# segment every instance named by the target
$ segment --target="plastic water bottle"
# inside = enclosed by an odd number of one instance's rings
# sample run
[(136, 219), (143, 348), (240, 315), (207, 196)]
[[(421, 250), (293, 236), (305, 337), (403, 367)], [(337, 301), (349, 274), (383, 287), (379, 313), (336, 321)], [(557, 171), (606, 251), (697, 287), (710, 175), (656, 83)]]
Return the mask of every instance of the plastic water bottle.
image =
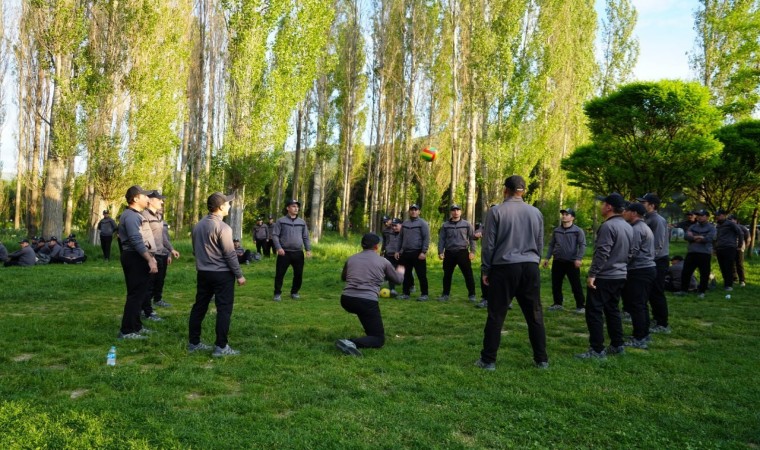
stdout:
[(107, 365), (110, 366), (115, 366), (116, 364), (116, 347), (112, 346), (109, 351), (107, 355)]

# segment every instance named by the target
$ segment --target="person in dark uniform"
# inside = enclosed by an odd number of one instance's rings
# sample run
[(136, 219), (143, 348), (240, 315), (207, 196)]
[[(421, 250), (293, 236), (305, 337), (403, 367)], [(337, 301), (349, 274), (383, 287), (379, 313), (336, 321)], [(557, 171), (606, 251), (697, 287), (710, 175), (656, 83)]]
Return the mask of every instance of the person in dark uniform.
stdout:
[(301, 298), (299, 292), (302, 284), (304, 261), (304, 248), (307, 257), (311, 257), (311, 247), (308, 229), (306, 222), (298, 216), (300, 208), (300, 202), (291, 199), (286, 204), (287, 214), (276, 221), (272, 235), (273, 245), (277, 253), (276, 272), (274, 286), (274, 301), (280, 301), (284, 278), (289, 266), (293, 266), (293, 280), (291, 288), (291, 299)]
[[(713, 250), (713, 242), (716, 236), (716, 229), (708, 220), (708, 212), (705, 210), (699, 210), (695, 212), (697, 219), (696, 223), (690, 226), (685, 236), (685, 240), (689, 242), (687, 250), (687, 254), (683, 266), (681, 284), (682, 287), (689, 286), (689, 281), (695, 270), (699, 269), (700, 277), (698, 291), (698, 298), (704, 298), (705, 293), (708, 289), (710, 274), (711, 261)], [(680, 291), (676, 295), (685, 295), (685, 291)]]
[(574, 224), (576, 213), (572, 208), (560, 210), (561, 218), (561, 224), (553, 230), (551, 241), (550, 239), (544, 263), (544, 268), (548, 267), (550, 259), (554, 258), (551, 269), (553, 303), (548, 309), (552, 311), (563, 309), (563, 302), (562, 285), (565, 277), (568, 278), (575, 301), (575, 312), (580, 314), (585, 312), (584, 305), (585, 301), (580, 278), (580, 269), (586, 246), (586, 240), (584, 231)]
[[(400, 244), (402, 220), (398, 218), (393, 218), (391, 221), (391, 228), (392, 232), (386, 235), (384, 239), (383, 246), (386, 249), (383, 255), (391, 264), (395, 269), (399, 264), (396, 254), (400, 249)], [(395, 289), (397, 284), (393, 280), (389, 280), (390, 297), (396, 297), (398, 294)]]
[(548, 356), (546, 350), (546, 337), (540, 295), (540, 280), (539, 265), (543, 250), (543, 217), (540, 211), (523, 200), (526, 189), (525, 179), (518, 175), (512, 175), (504, 181), (504, 201), (489, 210), (486, 221), (481, 250), (481, 266), (483, 282), (489, 286), (488, 313), (484, 329), (483, 345), (480, 356), (474, 365), (485, 370), (494, 370), (508, 308), (515, 297), (527, 324), (529, 338), (533, 352), (533, 363), (538, 368), (548, 368)]
[(213, 356), (218, 357), (238, 355), (239, 351), (229, 347), (228, 336), (234, 300), (235, 281), (240, 286), (246, 285), (246, 281), (238, 261), (233, 242), (231, 227), (222, 220), (228, 215), (234, 195), (227, 196), (217, 191), (207, 198), (208, 215), (203, 218), (194, 226), (191, 236), (197, 271), (197, 289), (195, 302), (190, 312), (188, 352), (211, 350), (211, 346), (201, 342), (202, 323), (207, 313), (210, 301), (214, 298), (217, 311), (216, 320), (216, 338)]
[(430, 237), (429, 226), (427, 222), (419, 217), (420, 213), (418, 204), (412, 204), (409, 208), (409, 218), (402, 225), (400, 251), (395, 255), (405, 267), (405, 275), (403, 285), (403, 294), (397, 297), (401, 299), (408, 299), (414, 282), (414, 276), (412, 270), (416, 272), (420, 285), (421, 294), (418, 298), (418, 301), (426, 301), (429, 299), (428, 294), (428, 287), (426, 257), (430, 241)]
[[(606, 358), (607, 354), (614, 355), (624, 353), (624, 343), (622, 322), (619, 306), (621, 294), (625, 283), (631, 242), (633, 235), (633, 228), (623, 219), (622, 214), (626, 203), (621, 194), (613, 193), (603, 197), (596, 197), (601, 200), (600, 213), (605, 220), (597, 231), (593, 257), (588, 273), (587, 283), (586, 320), (589, 332), (589, 348), (585, 353), (577, 354), (577, 358), (585, 359), (594, 358)], [(605, 348), (604, 343), (604, 329), (605, 319), (611, 344)]]
[(257, 221), (253, 229), (252, 235), (256, 246), (256, 251), (260, 254), (268, 257), (269, 255), (268, 241), (269, 237), (269, 226), (263, 223), (263, 218), (260, 217)]
[(475, 302), (477, 299), (475, 291), (475, 285), (471, 262), (475, 258), (476, 250), (476, 242), (474, 238), (474, 231), (469, 222), (461, 218), (461, 207), (455, 204), (450, 207), (450, 221), (444, 222), (439, 232), (438, 247), (438, 257), (443, 260), (443, 289), (442, 294), (437, 300), (442, 301), (449, 301), (453, 274), (456, 267), (459, 267), (465, 280), (469, 301)]
[(57, 237), (51, 236), (48, 241), (48, 245), (46, 250), (40, 253), (46, 254), (48, 258), (50, 263), (62, 263), (60, 256), (62, 251), (62, 247), (59, 243)]
[(16, 266), (20, 266), (24, 267), (33, 266), (36, 264), (36, 256), (34, 250), (31, 248), (29, 240), (24, 239), (19, 242), (21, 248), (19, 250), (8, 255), (8, 260), (4, 264), (5, 267)]
[(665, 279), (668, 275), (669, 263), (669, 233), (667, 220), (658, 213), (661, 202), (660, 198), (651, 192), (637, 199), (647, 210), (644, 220), (651, 230), (654, 238), (654, 260), (656, 267), (657, 275), (650, 291), (649, 300), (654, 325), (650, 331), (656, 333), (666, 333), (670, 332), (669, 319), (669, 312), (667, 300), (665, 293)]
[(361, 356), (360, 348), (380, 348), (384, 345), (385, 339), (384, 327), (379, 306), (378, 295), (381, 286), (386, 279), (392, 282), (402, 283), (405, 269), (401, 264), (395, 268), (390, 262), (377, 254), (381, 238), (373, 233), (369, 233), (364, 235), (361, 241), (362, 251), (350, 257), (343, 267), (341, 278), (346, 283), (341, 296), (341, 305), (345, 311), (357, 315), (364, 329), (366, 335), (362, 337), (349, 339), (340, 339), (335, 342), (336, 348), (349, 355)]
[(239, 239), (234, 239), (233, 242), (238, 260), (239, 264), (249, 264), (253, 258), (251, 251), (244, 248), (242, 246)]
[(734, 214), (730, 214), (726, 218), (738, 225), (743, 232), (743, 238), (737, 247), (736, 260), (735, 258), (734, 282), (739, 282), (740, 287), (745, 287), (746, 283), (744, 266), (745, 252), (751, 241), (751, 237), (749, 229), (745, 226), (739, 223), (738, 219)]
[(741, 246), (741, 243), (744, 239), (744, 231), (734, 222), (727, 219), (727, 212), (723, 209), (719, 209), (715, 212), (716, 220), (716, 229), (715, 252), (723, 279), (724, 287), (725, 291), (732, 291), (734, 276), (737, 248)]
[(125, 279), (127, 293), (119, 335), (119, 339), (143, 339), (149, 331), (142, 326), (140, 315), (143, 303), (150, 294), (149, 276), (158, 272), (157, 262), (150, 249), (155, 248), (155, 242), (148, 221), (141, 215), (141, 211), (148, 206), (148, 196), (152, 191), (143, 190), (138, 184), (129, 188), (125, 196), (128, 206), (121, 215), (118, 230), (118, 235), (122, 245), (120, 260)]
[(85, 254), (84, 250), (77, 246), (77, 242), (76, 239), (71, 238), (66, 240), (66, 245), (63, 249), (59, 258), (65, 264), (76, 264), (85, 262), (87, 258)]
[(623, 218), (631, 225), (633, 232), (630, 247), (626, 278), (622, 293), (623, 303), (626, 311), (630, 313), (633, 330), (633, 335), (623, 346), (641, 349), (647, 349), (650, 341), (650, 321), (647, 306), (651, 291), (657, 276), (657, 270), (655, 262), (655, 238), (653, 232), (643, 219), (646, 214), (646, 207), (641, 203), (632, 203), (625, 207)]
[(380, 255), (385, 257), (387, 252), (387, 248), (388, 236), (394, 233), (393, 229), (392, 218), (384, 215), (381, 219), (383, 224), (382, 235), (382, 242), (381, 246)]
[(97, 229), (99, 233), (100, 242), (103, 254), (104, 261), (110, 261), (111, 246), (114, 233), (116, 233), (118, 228), (116, 223), (110, 215), (109, 210), (103, 210), (103, 219), (101, 219), (97, 225)]
[(157, 191), (153, 191), (149, 196), (148, 207), (140, 213), (147, 219), (154, 238), (155, 246), (154, 256), (157, 262), (158, 272), (150, 277), (150, 294), (143, 306), (143, 314), (147, 319), (155, 321), (161, 320), (152, 306), (169, 307), (172, 305), (163, 300), (163, 293), (168, 267), (174, 259), (180, 258), (180, 253), (174, 249), (169, 238), (168, 225), (163, 219), (164, 203), (165, 197)]

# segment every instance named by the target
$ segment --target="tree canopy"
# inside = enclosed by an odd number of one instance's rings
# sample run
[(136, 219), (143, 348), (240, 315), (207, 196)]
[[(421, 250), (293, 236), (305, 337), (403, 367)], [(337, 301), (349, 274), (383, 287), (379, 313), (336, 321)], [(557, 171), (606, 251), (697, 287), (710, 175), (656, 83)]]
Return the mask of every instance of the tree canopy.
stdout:
[(588, 102), (584, 108), (591, 134), (591, 143), (577, 147), (573, 154), (562, 161), (562, 168), (566, 170), (571, 184), (600, 193), (616, 191), (627, 197), (653, 192), (668, 196), (686, 186), (693, 186), (704, 177), (722, 146), (712, 133), (721, 123), (720, 112), (710, 104), (708, 90), (696, 83), (666, 80), (658, 82), (631, 83), (606, 96), (596, 98)]

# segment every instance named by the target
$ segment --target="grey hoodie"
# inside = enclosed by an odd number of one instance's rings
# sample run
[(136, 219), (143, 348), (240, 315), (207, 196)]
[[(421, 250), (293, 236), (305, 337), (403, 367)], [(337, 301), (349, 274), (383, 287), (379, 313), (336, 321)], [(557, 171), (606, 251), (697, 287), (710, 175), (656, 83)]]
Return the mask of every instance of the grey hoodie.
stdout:
[[(716, 236), (716, 228), (708, 222), (702, 223), (698, 222), (691, 226), (690, 226), (685, 236), (685, 240), (689, 243), (687, 253), (699, 253), (711, 255), (713, 250), (713, 242)], [(693, 239), (697, 236), (702, 236), (705, 241), (698, 242)]]

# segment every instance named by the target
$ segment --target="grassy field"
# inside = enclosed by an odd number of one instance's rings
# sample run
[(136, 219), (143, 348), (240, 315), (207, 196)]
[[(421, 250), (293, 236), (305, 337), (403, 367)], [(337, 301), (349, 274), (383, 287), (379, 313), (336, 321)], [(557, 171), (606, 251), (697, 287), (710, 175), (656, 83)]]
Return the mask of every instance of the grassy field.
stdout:
[[(186, 353), (188, 313), (194, 298), (195, 271), (187, 242), (176, 246), (185, 255), (169, 268), (165, 297), (174, 307), (158, 311), (166, 320), (147, 325), (157, 331), (147, 341), (116, 341), (125, 294), (123, 275), (117, 259), (105, 264), (95, 249), (87, 247), (92, 260), (82, 265), (0, 268), (0, 337), (4, 346), (0, 356), (0, 448), (270, 448), (658, 448), (757, 448), (760, 444), (760, 390), (757, 373), (760, 368), (760, 276), (756, 262), (749, 263), (748, 287), (736, 289), (727, 300), (722, 290), (709, 292), (706, 299), (670, 297), (673, 334), (656, 336), (649, 350), (633, 350), (605, 361), (579, 361), (572, 356), (588, 348), (584, 317), (568, 311), (545, 312), (550, 370), (534, 369), (524, 321), (517, 309), (508, 316), (495, 373), (472, 366), (479, 355), (486, 312), (468, 304), (461, 275), (456, 274), (450, 303), (383, 300), (381, 304), (388, 337), (383, 350), (365, 350), (363, 359), (344, 356), (333, 347), (334, 339), (359, 335), (362, 329), (355, 317), (344, 312), (339, 305), (341, 269), (345, 258), (359, 249), (331, 236), (315, 249), (313, 258), (306, 263), (302, 300), (272, 302), (273, 259), (243, 267), (249, 284), (237, 290), (229, 343), (243, 354), (221, 359)], [(432, 298), (440, 294), (441, 265), (437, 259), (428, 263)], [(549, 270), (542, 270), (544, 307), (550, 304)], [(104, 362), (110, 345), (118, 346), (117, 366), (109, 368)], [(214, 315), (204, 322), (204, 341), (213, 342)], [(290, 272), (283, 292), (289, 292)]]

